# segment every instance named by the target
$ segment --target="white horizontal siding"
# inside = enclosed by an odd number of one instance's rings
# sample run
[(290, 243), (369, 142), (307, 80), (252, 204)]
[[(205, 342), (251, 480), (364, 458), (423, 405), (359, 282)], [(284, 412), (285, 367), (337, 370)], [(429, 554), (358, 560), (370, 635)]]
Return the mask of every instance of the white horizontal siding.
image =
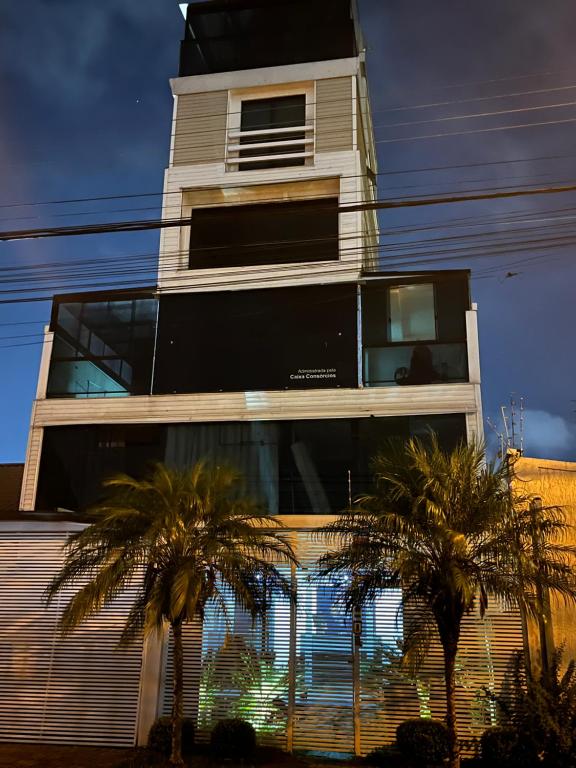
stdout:
[(228, 91), (217, 91), (212, 93), (182, 95), (178, 97), (175, 119), (173, 126), (174, 137), (172, 163), (176, 165), (202, 164), (212, 162), (223, 162), (225, 157)]
[(30, 510), (34, 509), (37, 483), (42, 445), (43, 433), (43, 428), (35, 426), (36, 412), (37, 403), (33, 405), (32, 421), (32, 425), (29, 432), (25, 466), (23, 476), (20, 500), (20, 509), (25, 510)]
[(42, 601), (43, 590), (62, 564), (62, 548), (67, 534), (62, 530), (20, 530), (1, 524), (0, 529), (0, 665), (2, 672), (0, 679), (0, 741), (11, 742), (24, 741), (48, 743), (128, 746), (134, 744), (138, 704), (142, 649), (139, 641), (125, 651), (116, 647), (133, 596), (130, 592), (122, 596), (110, 607), (87, 621), (72, 634), (63, 639), (58, 633), (57, 622), (64, 605), (73, 593), (68, 591), (47, 608)]
[(351, 76), (316, 81), (315, 149), (317, 153), (353, 150), (353, 90)]
[(36, 402), (35, 426), (110, 423), (170, 423), (321, 418), (337, 418), (458, 413), (473, 413), (476, 407), (475, 386), (468, 384), (437, 384), (439, 385), (356, 389), (339, 389), (261, 392), (139, 396), (123, 398), (49, 399)]

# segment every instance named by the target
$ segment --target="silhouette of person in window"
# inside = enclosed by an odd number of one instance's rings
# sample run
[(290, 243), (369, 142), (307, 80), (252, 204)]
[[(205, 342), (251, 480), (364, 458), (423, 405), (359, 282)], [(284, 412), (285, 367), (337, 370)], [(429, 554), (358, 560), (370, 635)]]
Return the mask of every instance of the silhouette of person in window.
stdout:
[(409, 385), (428, 384), (440, 378), (434, 367), (432, 353), (429, 347), (425, 345), (416, 345), (412, 352), (409, 370), (404, 367), (396, 370), (395, 375), (395, 383), (402, 385)]

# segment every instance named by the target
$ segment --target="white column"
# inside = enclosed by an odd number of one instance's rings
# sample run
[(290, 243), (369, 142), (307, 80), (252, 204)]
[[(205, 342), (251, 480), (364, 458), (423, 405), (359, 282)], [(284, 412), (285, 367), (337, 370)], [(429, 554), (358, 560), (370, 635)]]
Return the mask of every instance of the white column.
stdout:
[(137, 746), (146, 746), (150, 729), (158, 716), (160, 689), (162, 680), (163, 654), (165, 635), (159, 636), (155, 631), (146, 638), (143, 647), (143, 654), (140, 681), (140, 687), (137, 726)]

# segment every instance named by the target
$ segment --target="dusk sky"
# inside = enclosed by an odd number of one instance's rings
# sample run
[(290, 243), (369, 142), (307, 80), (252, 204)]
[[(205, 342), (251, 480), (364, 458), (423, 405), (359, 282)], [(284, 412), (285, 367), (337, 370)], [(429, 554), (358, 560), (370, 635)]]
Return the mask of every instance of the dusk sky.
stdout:
[[(491, 0), (464, 3), (460, 0), (358, 0), (368, 55), (368, 74), (379, 160), (378, 198), (399, 199), (574, 184), (576, 177), (576, 5), (560, 0)], [(2, 99), (0, 130), (0, 230), (158, 217), (164, 169), (167, 165), (172, 104), (168, 78), (176, 75), (183, 20), (176, 0), (0, 0), (0, 84)], [(471, 268), (473, 300), (479, 305), (484, 411), (500, 428), (499, 405), (525, 397), (525, 452), (532, 456), (576, 460), (576, 361), (573, 338), (576, 297), (576, 193), (474, 202), (381, 212), (382, 269)], [(42, 327), (49, 320), (51, 294), (84, 289), (153, 283), (159, 233), (143, 232), (0, 243), (2, 282), (0, 293), (0, 462), (23, 461), (39, 362)], [(116, 196), (127, 197), (42, 205), (38, 203)]]

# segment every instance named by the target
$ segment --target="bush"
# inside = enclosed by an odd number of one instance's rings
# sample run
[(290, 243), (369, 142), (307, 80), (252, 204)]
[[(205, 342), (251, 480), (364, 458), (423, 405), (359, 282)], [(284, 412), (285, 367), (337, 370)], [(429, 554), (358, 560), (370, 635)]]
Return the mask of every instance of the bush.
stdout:
[(397, 744), (400, 751), (406, 758), (420, 767), (441, 765), (448, 756), (449, 752), (449, 741), (447, 728), (442, 722), (429, 719), (420, 718), (403, 721), (398, 727), (396, 733)]
[(546, 768), (576, 768), (576, 664), (571, 660), (563, 670), (561, 648), (554, 654), (548, 675), (534, 675), (528, 670), (522, 653), (517, 653), (514, 659), (508, 690), (500, 696), (490, 696), (499, 705), (500, 722), (518, 732), (518, 749), (522, 754), (513, 758), (518, 761), (512, 765), (530, 766), (540, 764)]
[(404, 768), (407, 762), (395, 744), (384, 745), (373, 750), (367, 754), (364, 760), (367, 764), (377, 766), (377, 768)]
[(502, 768), (514, 768), (519, 767), (524, 764), (520, 744), (519, 734), (516, 728), (508, 726), (496, 726), (486, 730), (482, 735), (481, 740), (481, 751), (483, 763), (489, 766), (502, 766)]
[(256, 733), (252, 725), (248, 722), (239, 718), (232, 718), (219, 721), (214, 728), (211, 734), (210, 745), (214, 756), (224, 759), (228, 758), (241, 759), (245, 759), (249, 758), (253, 755), (256, 745)]
[[(161, 755), (168, 756), (171, 754), (172, 741), (172, 727), (171, 718), (164, 716), (155, 721), (150, 730), (148, 738), (148, 748)], [(193, 751), (195, 731), (193, 720), (184, 717), (182, 728), (182, 754), (189, 754)]]

